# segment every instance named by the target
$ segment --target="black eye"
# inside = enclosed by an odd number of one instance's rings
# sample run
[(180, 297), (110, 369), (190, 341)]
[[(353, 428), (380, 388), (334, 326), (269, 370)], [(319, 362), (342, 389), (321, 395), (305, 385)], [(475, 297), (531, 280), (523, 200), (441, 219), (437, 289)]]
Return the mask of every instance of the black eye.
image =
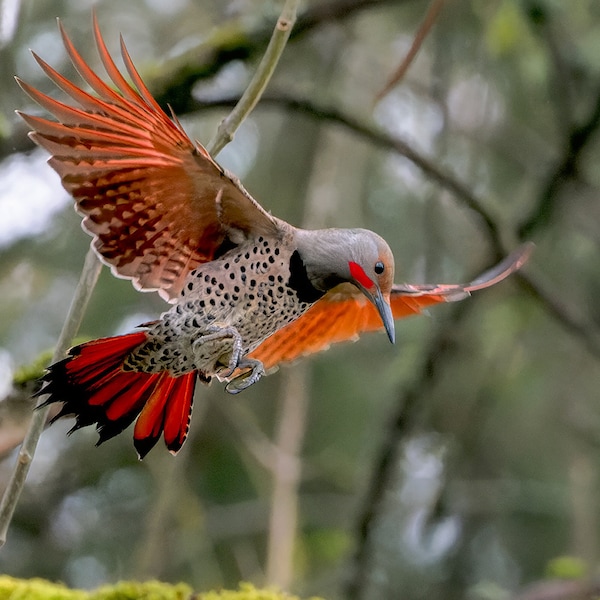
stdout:
[(383, 273), (385, 268), (383, 262), (379, 261), (375, 264), (374, 269), (375, 273), (378, 275), (382, 274)]

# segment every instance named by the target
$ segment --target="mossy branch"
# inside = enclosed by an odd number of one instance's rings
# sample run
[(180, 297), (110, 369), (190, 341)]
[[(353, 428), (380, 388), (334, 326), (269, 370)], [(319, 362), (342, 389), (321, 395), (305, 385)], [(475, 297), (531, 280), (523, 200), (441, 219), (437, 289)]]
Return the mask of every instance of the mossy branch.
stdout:
[[(301, 600), (296, 596), (273, 590), (255, 588), (252, 584), (242, 583), (238, 590), (224, 590), (196, 593), (186, 584), (180, 583), (176, 584), (164, 583), (157, 581), (140, 582), (130, 581), (123, 581), (113, 585), (106, 585), (90, 591), (69, 588), (61, 584), (54, 583), (41, 579), (19, 579), (6, 576), (0, 576), (0, 600), (154, 600)], [(320, 600), (315, 597), (311, 600)]]

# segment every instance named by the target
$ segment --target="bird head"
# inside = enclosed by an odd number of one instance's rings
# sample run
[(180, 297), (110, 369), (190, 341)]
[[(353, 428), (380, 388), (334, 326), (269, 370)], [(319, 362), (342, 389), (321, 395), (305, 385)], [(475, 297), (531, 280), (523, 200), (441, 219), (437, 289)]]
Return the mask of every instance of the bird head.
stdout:
[(326, 292), (341, 283), (350, 283), (357, 287), (378, 311), (390, 341), (394, 344), (395, 338), (394, 321), (390, 305), (390, 295), (394, 278), (394, 258), (390, 248), (383, 238), (371, 231), (363, 229), (327, 229), (316, 231), (298, 230), (298, 247), (310, 282), (318, 290)]
[(387, 243), (379, 236), (367, 230), (363, 230), (364, 232), (360, 237), (366, 238), (353, 247), (353, 256), (348, 262), (349, 279), (377, 308), (391, 343), (395, 343), (395, 334), (394, 321), (390, 305), (390, 295), (394, 278), (394, 257)]

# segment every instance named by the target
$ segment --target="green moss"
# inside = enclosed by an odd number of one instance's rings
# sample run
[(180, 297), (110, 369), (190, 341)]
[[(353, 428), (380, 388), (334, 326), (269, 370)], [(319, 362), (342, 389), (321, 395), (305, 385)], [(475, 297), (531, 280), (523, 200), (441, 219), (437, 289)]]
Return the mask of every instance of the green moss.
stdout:
[[(252, 584), (246, 583), (241, 583), (239, 591), (212, 591), (200, 594), (197, 600), (301, 600), (296, 596), (289, 595), (285, 593), (273, 590), (268, 590), (255, 588)], [(311, 600), (318, 600), (316, 597)]]
[[(18, 387), (23, 386), (32, 381), (34, 381), (40, 378), (44, 375), (46, 368), (52, 360), (53, 350), (48, 349), (42, 352), (29, 364), (21, 366), (15, 370), (13, 377), (13, 384)], [(79, 337), (72, 342), (74, 346), (89, 340), (89, 338)]]
[(86, 600), (86, 593), (79, 590), (71, 590), (60, 584), (56, 584), (40, 579), (21, 580), (6, 576), (0, 576), (0, 600)]
[(562, 579), (580, 579), (586, 577), (589, 573), (589, 569), (587, 563), (583, 560), (574, 556), (560, 556), (550, 560), (546, 568), (547, 577)]
[(190, 587), (185, 584), (169, 584), (156, 581), (140, 582), (123, 581), (113, 585), (107, 585), (91, 591), (76, 590), (70, 589), (63, 585), (40, 579), (21, 580), (7, 576), (0, 576), (0, 600), (189, 600), (266, 600), (301, 600), (297, 597), (273, 590), (259, 589), (248, 583), (241, 583), (238, 591), (210, 591), (203, 593), (194, 593)]
[(50, 362), (52, 357), (52, 350), (48, 350), (38, 355), (32, 363), (22, 366), (15, 370), (13, 377), (13, 382), (15, 386), (23, 386), (29, 382), (34, 381), (43, 376), (46, 368)]
[(189, 586), (181, 583), (177, 584), (169, 584), (156, 581), (138, 582), (123, 581), (113, 585), (103, 586), (90, 592), (86, 600), (185, 600), (194, 597), (192, 590)]

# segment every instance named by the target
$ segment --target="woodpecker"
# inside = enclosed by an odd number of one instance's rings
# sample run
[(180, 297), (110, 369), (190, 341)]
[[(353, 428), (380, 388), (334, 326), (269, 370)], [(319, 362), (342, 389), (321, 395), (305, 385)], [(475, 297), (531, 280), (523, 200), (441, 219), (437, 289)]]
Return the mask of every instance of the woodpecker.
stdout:
[(114, 88), (101, 79), (83, 60), (59, 22), (60, 33), (71, 61), (93, 94), (72, 83), (34, 53), (42, 70), (76, 105), (66, 104), (52, 98), (17, 78), (22, 89), (58, 121), (18, 112), (31, 128), (30, 138), (52, 155), (48, 162), (74, 199), (84, 230), (92, 236), (92, 247), (115, 276), (129, 279), (139, 291), (156, 291), (172, 306), (157, 319), (128, 334), (91, 341), (72, 348), (65, 359), (48, 367), (40, 394), (48, 396), (43, 404), (64, 402), (56, 418), (75, 415), (73, 431), (95, 423), (101, 444), (134, 423), (134, 446), (142, 459), (162, 436), (169, 451), (176, 454), (187, 438), (196, 381), (207, 384), (214, 378), (226, 382), (226, 391), (235, 394), (256, 383), (265, 373), (281, 363), (327, 348), (332, 343), (354, 339), (363, 331), (383, 329), (394, 344), (394, 319), (418, 313), (429, 304), (463, 299), (473, 291), (493, 285), (523, 265), (531, 248), (525, 245), (475, 281), (465, 285), (422, 285), (394, 284), (394, 258), (388, 245), (377, 233), (364, 229), (302, 230), (270, 214), (255, 201), (236, 177), (219, 166), (200, 143), (190, 139), (175, 116), (165, 114), (144, 84), (121, 38), (121, 54), (131, 83), (126, 80), (109, 53), (94, 16), (94, 35), (100, 58)]

